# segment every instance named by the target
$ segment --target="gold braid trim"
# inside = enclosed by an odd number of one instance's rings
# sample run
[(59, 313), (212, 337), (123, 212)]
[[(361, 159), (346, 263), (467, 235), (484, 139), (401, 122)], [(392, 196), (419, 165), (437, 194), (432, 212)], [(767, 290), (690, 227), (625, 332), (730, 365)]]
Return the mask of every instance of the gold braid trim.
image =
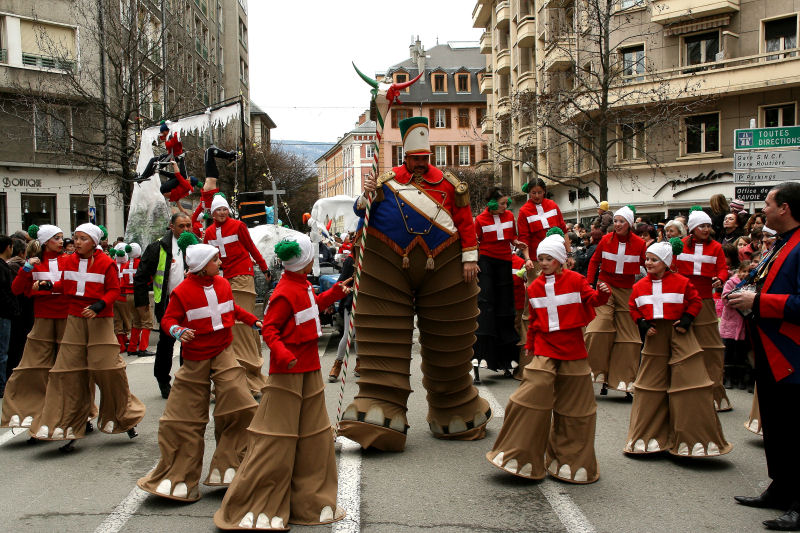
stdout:
[(445, 171), (443, 174), (444, 178), (454, 186), (455, 190), (455, 195), (454, 202), (457, 207), (462, 207), (469, 206), (470, 204), (469, 188), (467, 183), (461, 181), (449, 171)]

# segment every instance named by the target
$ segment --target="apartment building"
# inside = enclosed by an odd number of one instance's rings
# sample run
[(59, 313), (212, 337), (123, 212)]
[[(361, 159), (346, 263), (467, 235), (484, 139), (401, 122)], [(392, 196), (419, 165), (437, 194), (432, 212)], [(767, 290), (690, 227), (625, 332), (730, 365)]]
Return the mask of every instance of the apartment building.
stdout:
[[(36, 224), (55, 223), (68, 232), (87, 219), (91, 195), (99, 223), (106, 225), (112, 237), (124, 234), (125, 187), (131, 187), (81, 159), (99, 127), (96, 122), (86, 119), (91, 113), (85, 105), (92, 97), (111, 103), (124, 90), (140, 99), (135, 124), (128, 127), (133, 140), (138, 130), (162, 119), (206, 106), (241, 93), (248, 103), (247, 0), (102, 0), (102, 14), (95, 0), (40, 0), (34, 1), (0, 0), (0, 155), (0, 233), (10, 232)], [(128, 46), (137, 59), (133, 68), (117, 64), (121, 48)], [(20, 99), (20, 94), (36, 92), (37, 98)], [(74, 81), (85, 80), (77, 91)]]
[(485, 64), (476, 43), (449, 42), (442, 45), (438, 44), (427, 51), (417, 38), (409, 47), (410, 57), (376, 76), (378, 80), (389, 77), (395, 82), (408, 81), (424, 71), (423, 76), (400, 95), (401, 104), (392, 107), (385, 123), (382, 135), (382, 171), (403, 163), (402, 143), (398, 123), (405, 118), (413, 116), (425, 116), (429, 118), (431, 148), (433, 152), (431, 162), (439, 167), (469, 167), (489, 157), (485, 135), (479, 127), (486, 111), (486, 98), (480, 91)]
[(339, 139), (337, 143), (315, 161), (318, 171), (318, 187), (319, 197), (324, 198), (340, 195), (357, 196), (363, 188), (363, 181), (371, 171), (374, 157), (374, 148), (377, 141), (375, 121), (368, 120), (366, 112), (359, 116), (355, 128)]
[[(609, 137), (617, 139), (608, 152), (608, 199), (613, 207), (633, 202), (641, 213), (669, 218), (695, 204), (706, 205), (715, 192), (734, 197), (733, 148), (734, 129), (750, 127), (751, 118), (759, 128), (797, 125), (800, 90), (800, 55), (797, 44), (800, 1), (736, 0), (522, 0), (501, 1), (479, 0), (473, 8), (473, 26), (486, 29), (480, 41), (487, 71), (482, 88), (488, 99), (483, 131), (490, 135), (493, 161), (506, 182), (516, 190), (537, 172), (569, 177), (549, 184), (549, 192), (571, 219), (589, 216), (597, 203), (585, 193), (599, 197), (598, 164), (577, 145), (592, 141), (582, 136), (580, 115), (566, 113), (562, 126), (568, 141), (553, 143), (554, 129), (542, 127), (541, 106), (530, 113), (517, 112), (520, 95), (534, 95), (534, 101), (546, 102), (577, 95), (578, 80), (600, 70), (587, 40), (598, 28), (590, 14), (594, 4), (612, 2), (609, 40), (615, 81), (610, 90)], [(661, 105), (671, 105), (673, 121), (654, 128), (645, 127)]]
[(271, 129), (276, 128), (276, 125), (269, 115), (254, 103), (251, 100), (249, 104), (250, 132), (250, 138), (254, 144), (258, 145), (268, 150), (271, 145)]

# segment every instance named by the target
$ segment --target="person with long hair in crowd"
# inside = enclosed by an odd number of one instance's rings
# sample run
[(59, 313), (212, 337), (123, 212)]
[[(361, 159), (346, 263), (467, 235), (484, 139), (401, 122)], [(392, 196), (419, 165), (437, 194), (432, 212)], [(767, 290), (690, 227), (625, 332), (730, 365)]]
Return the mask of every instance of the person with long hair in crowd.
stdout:
[(684, 247), (683, 252), (675, 257), (677, 271), (690, 279), (702, 299), (702, 307), (694, 322), (694, 331), (698, 341), (703, 349), (703, 355), (709, 377), (713, 382), (714, 404), (719, 411), (726, 411), (732, 408), (723, 385), (724, 363), (724, 348), (719, 330), (719, 324), (713, 297), (713, 290), (721, 288), (728, 277), (728, 268), (722, 246), (711, 237), (712, 219), (698, 206), (693, 206), (690, 212), (688, 225), (689, 235), (683, 239)]
[(585, 337), (589, 360), (595, 382), (602, 383), (601, 395), (607, 395), (609, 384), (617, 390), (625, 393), (628, 399), (633, 389), (633, 383), (637, 373), (641, 343), (640, 335), (630, 315), (628, 301), (635, 279), (644, 263), (646, 247), (644, 241), (633, 232), (635, 210), (630, 206), (624, 206), (614, 213), (613, 231), (603, 236), (590, 260), (587, 278), (593, 286), (600, 280), (610, 286), (611, 296), (605, 304), (596, 308), (596, 317), (587, 325)]
[(474, 352), (473, 366), (475, 383), (480, 383), (479, 363), (484, 360), (490, 370), (503, 371), (506, 377), (511, 377), (512, 361), (518, 363), (516, 346), (519, 340), (514, 324), (515, 313), (514, 308), (513, 280), (510, 273), (512, 268), (512, 246), (523, 244), (518, 241), (513, 212), (507, 209), (509, 198), (500, 186), (493, 186), (487, 192), (485, 198), (487, 207), (475, 218), (475, 230), (479, 241), (478, 280), (480, 291), (478, 298), (479, 315)]
[(730, 205), (724, 195), (719, 193), (711, 196), (709, 201), (711, 209), (712, 230), (714, 238), (719, 238), (723, 232), (723, 224), (725, 216), (730, 212)]

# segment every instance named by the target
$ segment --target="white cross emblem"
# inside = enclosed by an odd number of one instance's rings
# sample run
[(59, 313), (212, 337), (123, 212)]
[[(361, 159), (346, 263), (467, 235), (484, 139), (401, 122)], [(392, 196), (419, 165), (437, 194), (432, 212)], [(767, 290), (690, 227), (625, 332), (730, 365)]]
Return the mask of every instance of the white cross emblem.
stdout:
[(34, 280), (46, 280), (50, 281), (54, 283), (59, 281), (61, 277), (61, 272), (58, 266), (58, 261), (55, 257), (48, 260), (48, 272), (38, 271), (33, 272), (32, 276)]
[(703, 244), (695, 244), (695, 254), (684, 253), (678, 254), (678, 260), (693, 263), (693, 275), (701, 275), (702, 267), (702, 263), (715, 264), (716, 262), (716, 258), (708, 255), (703, 255)]
[(234, 242), (238, 241), (238, 235), (234, 234), (223, 238), (221, 228), (217, 227), (216, 230), (216, 239), (210, 240), (207, 242), (210, 244), (217, 247), (220, 251), (220, 257), (227, 257), (226, 252), (225, 245)]
[(191, 321), (203, 318), (210, 318), (212, 323), (212, 330), (217, 331), (223, 328), (222, 314), (234, 311), (234, 305), (233, 300), (229, 300), (221, 303), (219, 303), (214, 287), (212, 285), (203, 287), (206, 300), (208, 306), (187, 310), (186, 315), (187, 319)]
[(615, 255), (607, 251), (602, 252), (602, 258), (615, 262), (615, 274), (623, 274), (625, 263), (639, 263), (641, 258), (637, 255), (626, 255), (625, 252), (627, 243), (620, 242), (618, 246), (618, 251)]
[(310, 307), (300, 311), (295, 314), (295, 322), (297, 326), (308, 321), (314, 320), (316, 325), (317, 335), (321, 337), (321, 324), (319, 318), (319, 310), (311, 287), (308, 287), (307, 291), (311, 306)]
[(652, 280), (652, 295), (645, 295), (637, 297), (635, 301), (638, 307), (641, 307), (649, 304), (653, 306), (653, 319), (664, 319), (664, 303), (672, 303), (681, 304), (684, 300), (684, 295), (680, 293), (663, 293), (662, 280)]
[(538, 297), (530, 298), (531, 305), (534, 309), (539, 308), (546, 308), (548, 317), (549, 332), (560, 330), (560, 322), (558, 314), (558, 307), (571, 304), (581, 303), (581, 296), (579, 292), (574, 292), (556, 295), (554, 286), (555, 282), (555, 276), (548, 274), (545, 278), (545, 297)]
[(126, 264), (129, 265), (129, 268), (126, 268), (121, 271), (121, 276), (127, 274), (129, 278), (128, 282), (131, 284), (133, 283), (133, 277), (138, 269), (132, 268), (130, 268), (130, 265), (134, 262), (130, 262)]
[(541, 222), (544, 229), (550, 228), (548, 220), (551, 217), (557, 215), (557, 210), (553, 209), (545, 213), (541, 205), (537, 204), (536, 206), (537, 214), (528, 216), (526, 220), (530, 223), (537, 221)]
[(493, 225), (484, 226), (482, 229), (482, 233), (487, 233), (496, 232), (497, 236), (497, 240), (499, 241), (504, 239), (504, 229), (513, 227), (513, 222), (512, 220), (502, 223), (501, 224), (499, 215), (493, 215), (494, 223)]
[(88, 259), (79, 259), (79, 268), (77, 272), (76, 271), (66, 270), (63, 274), (65, 280), (77, 281), (76, 296), (84, 296), (85, 288), (87, 282), (104, 284), (105, 280), (104, 274), (92, 273), (88, 273)]

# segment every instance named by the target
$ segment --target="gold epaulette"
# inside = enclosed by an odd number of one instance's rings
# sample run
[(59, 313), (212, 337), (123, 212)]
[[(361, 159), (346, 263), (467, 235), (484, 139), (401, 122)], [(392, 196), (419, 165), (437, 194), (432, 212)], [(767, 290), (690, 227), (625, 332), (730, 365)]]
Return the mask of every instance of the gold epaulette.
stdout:
[(469, 189), (468, 184), (460, 180), (450, 171), (445, 171), (443, 174), (445, 179), (455, 187), (455, 205), (458, 207), (464, 207), (470, 205)]
[(388, 181), (392, 179), (396, 176), (395, 172), (391, 170), (389, 170), (380, 175), (377, 179), (377, 185), (379, 186)]

